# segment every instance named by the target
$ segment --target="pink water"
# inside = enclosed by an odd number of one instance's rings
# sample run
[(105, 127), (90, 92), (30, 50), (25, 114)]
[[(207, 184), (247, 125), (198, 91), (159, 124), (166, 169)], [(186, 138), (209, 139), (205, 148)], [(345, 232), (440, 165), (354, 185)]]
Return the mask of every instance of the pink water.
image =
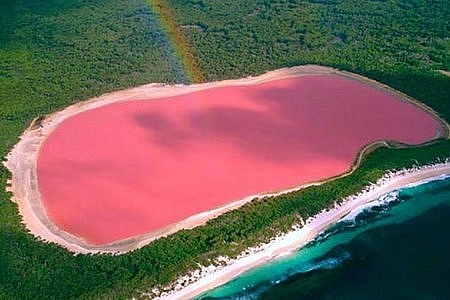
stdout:
[(376, 140), (394, 140), (416, 145), (432, 139), (441, 128), (439, 123), (423, 111), (385, 92), (349, 79), (328, 75), (320, 75), (279, 80), (253, 86), (239, 86), (222, 87), (169, 98), (113, 104), (79, 114), (63, 122), (48, 138), (43, 145), (38, 160), (38, 182), (44, 204), (51, 220), (62, 229), (83, 238), (90, 243), (100, 245), (159, 229), (198, 213), (221, 206), (249, 195), (279, 190), (337, 175), (349, 169), (359, 150), (365, 145)]

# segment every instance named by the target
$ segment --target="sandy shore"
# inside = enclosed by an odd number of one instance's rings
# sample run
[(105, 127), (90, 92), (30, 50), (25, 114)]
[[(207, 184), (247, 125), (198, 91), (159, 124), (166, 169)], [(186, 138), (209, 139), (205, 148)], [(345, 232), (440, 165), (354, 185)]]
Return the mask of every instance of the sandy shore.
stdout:
[(450, 77), (450, 71), (440, 70), (439, 71), (439, 72), (445, 75)]
[(328, 227), (338, 221), (357, 208), (369, 202), (373, 201), (390, 192), (414, 183), (445, 175), (450, 175), (450, 161), (447, 162), (388, 173), (374, 184), (369, 186), (359, 194), (347, 198), (338, 206), (328, 211), (324, 211), (313, 218), (307, 219), (305, 226), (300, 225), (287, 234), (277, 237), (269, 243), (256, 248), (248, 249), (235, 260), (223, 258), (224, 265), (205, 267), (179, 279), (172, 286), (159, 290), (155, 289), (148, 296), (160, 299), (187, 299), (192, 298), (229, 281), (250, 269), (279, 257), (287, 255), (305, 245)]
[[(7, 156), (7, 161), (3, 163), (12, 172), (12, 177), (8, 182), (8, 190), (13, 193), (13, 201), (17, 203), (24, 223), (31, 233), (40, 239), (50, 242), (54, 242), (76, 253), (90, 253), (107, 252), (119, 254), (139, 248), (162, 236), (166, 236), (184, 228), (193, 228), (230, 210), (235, 209), (252, 200), (258, 196), (251, 196), (230, 203), (216, 209), (195, 215), (161, 230), (138, 236), (102, 246), (91, 245), (81, 238), (60, 230), (47, 216), (41, 201), (41, 198), (37, 183), (36, 163), (41, 145), (45, 140), (61, 122), (79, 113), (106, 105), (119, 102), (155, 99), (190, 93), (215, 87), (251, 85), (258, 84), (272, 80), (316, 74), (331, 74), (353, 79), (379, 88), (394, 94), (404, 100), (422, 108), (432, 114), (443, 126), (445, 132), (438, 133), (438, 136), (449, 137), (449, 125), (439, 117), (433, 110), (409, 97), (386, 86), (364, 77), (354, 74), (326, 67), (311, 65), (276, 70), (257, 77), (192, 85), (177, 85), (169, 86), (161, 84), (151, 84), (108, 94), (72, 105), (63, 110), (41, 119), (36, 119), (22, 135), (19, 142)], [(354, 166), (347, 174), (357, 167), (361, 158), (364, 154), (365, 150), (359, 154)], [(281, 193), (299, 189), (312, 184), (321, 184), (317, 182), (296, 187)]]

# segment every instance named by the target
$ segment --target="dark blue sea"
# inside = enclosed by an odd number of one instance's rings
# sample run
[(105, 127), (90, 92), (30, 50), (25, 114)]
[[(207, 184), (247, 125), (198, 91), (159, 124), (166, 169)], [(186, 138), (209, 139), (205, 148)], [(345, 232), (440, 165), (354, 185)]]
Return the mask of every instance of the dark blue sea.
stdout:
[(306, 246), (288, 257), (281, 258), (256, 268), (246, 273), (225, 285), (201, 295), (198, 299), (338, 299), (450, 299), (450, 178), (440, 179), (404, 188), (386, 195), (368, 207), (352, 214), (327, 230)]

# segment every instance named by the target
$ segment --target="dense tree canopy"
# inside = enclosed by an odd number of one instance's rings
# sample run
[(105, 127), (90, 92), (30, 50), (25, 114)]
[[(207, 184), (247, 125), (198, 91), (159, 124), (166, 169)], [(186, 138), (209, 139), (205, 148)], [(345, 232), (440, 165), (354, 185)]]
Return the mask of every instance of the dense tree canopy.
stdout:
[[(258, 74), (270, 69), (309, 63), (328, 65), (362, 74), (385, 83), (429, 105), (450, 122), (450, 79), (436, 70), (450, 70), (450, 30), (448, 20), (450, 5), (448, 1), (405, 0), (278, 0), (274, 1), (258, 0), (221, 1), (217, 0), (168, 0), (171, 12), (185, 37), (205, 79), (212, 80)], [(27, 233), (5, 187), (9, 174), (4, 167), (0, 167), (0, 299), (25, 299), (120, 298), (136, 296), (158, 284), (166, 284), (195, 267), (197, 263), (208, 264), (219, 255), (235, 256), (246, 247), (267, 241), (277, 233), (288, 230), (294, 223), (332, 205), (334, 201), (358, 191), (369, 182), (373, 182), (387, 170), (450, 156), (450, 144), (446, 139), (425, 147), (397, 150), (380, 148), (366, 158), (362, 166), (350, 176), (301, 191), (250, 203), (192, 230), (184, 230), (136, 251), (117, 257), (106, 255), (75, 255), (55, 245), (41, 242)], [(47, 114), (77, 101), (112, 91), (149, 82), (186, 82), (186, 74), (162, 26), (145, 0), (46, 1), (16, 0), (0, 2), (0, 154), (4, 157), (33, 118)]]

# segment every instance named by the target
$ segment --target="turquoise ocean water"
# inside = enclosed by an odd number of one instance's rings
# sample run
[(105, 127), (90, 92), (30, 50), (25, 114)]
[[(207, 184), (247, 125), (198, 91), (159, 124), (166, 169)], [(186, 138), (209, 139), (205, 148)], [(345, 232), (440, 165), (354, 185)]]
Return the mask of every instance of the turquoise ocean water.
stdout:
[(388, 194), (374, 202), (368, 207), (359, 210), (322, 233), (313, 241), (290, 256), (281, 258), (253, 269), (228, 283), (197, 297), (202, 300), (211, 299), (450, 299), (450, 178), (440, 178), (433, 181), (403, 188)]

